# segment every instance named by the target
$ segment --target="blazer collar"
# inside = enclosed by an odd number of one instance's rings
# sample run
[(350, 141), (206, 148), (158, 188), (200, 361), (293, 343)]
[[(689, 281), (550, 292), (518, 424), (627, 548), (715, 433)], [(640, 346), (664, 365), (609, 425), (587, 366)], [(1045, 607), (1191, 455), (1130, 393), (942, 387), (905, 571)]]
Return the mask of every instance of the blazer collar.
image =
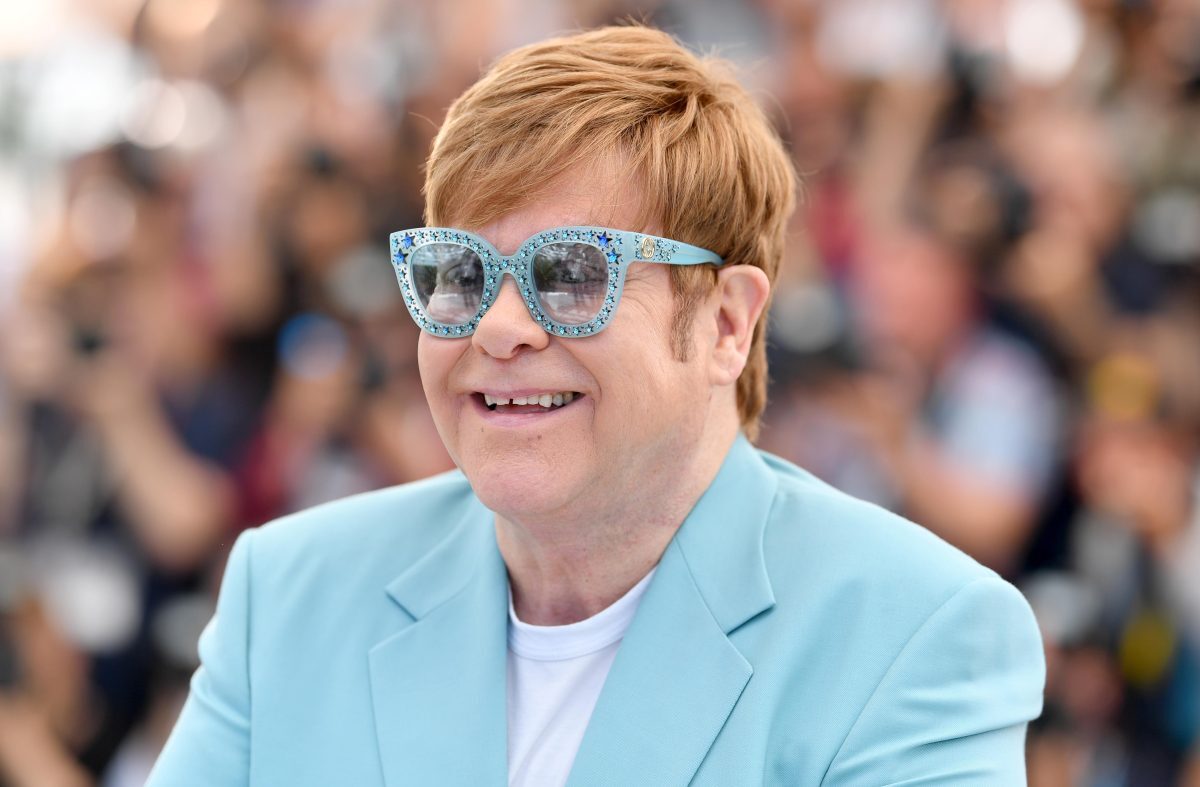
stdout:
[[(778, 486), (775, 476), (757, 450), (739, 433), (711, 485), (700, 498), (673, 539), (685, 555), (692, 579), (711, 613), (726, 634), (772, 605), (775, 601), (763, 559), (763, 531)], [(481, 557), (498, 555), (495, 540), (493, 515), (472, 495), (445, 540), (389, 583), (385, 591), (414, 620), (420, 619), (460, 591), (482, 565)], [(507, 583), (500, 589), (507, 595)]]
[(415, 620), (421, 619), (453, 596), (475, 578), (475, 574), (482, 568), (489, 557), (498, 557), (498, 549), (495, 543), (493, 514), (472, 494), (467, 499), (466, 510), (459, 513), (446, 538), (415, 563), (391, 581), (386, 587), (387, 594)]
[(696, 505), (665, 552), (635, 618), (619, 649), (575, 760), (568, 783), (570, 787), (619, 784), (687, 785), (698, 769), (752, 677), (753, 669), (726, 635), (775, 604), (762, 555), (763, 532), (777, 486), (776, 478), (749, 442), (739, 436), (716, 478)]
[[(764, 527), (778, 486), (773, 473), (745, 437), (737, 437), (717, 475), (670, 543), (615, 659), (577, 755), (569, 781), (571, 787), (619, 783), (688, 784), (753, 675), (753, 669), (726, 635), (775, 604), (762, 553)], [(504, 785), (507, 779), (507, 573), (495, 543), (493, 515), (473, 497), (446, 539), (387, 586), (387, 594), (405, 613), (398, 630), (373, 648), (369, 657), (373, 705), (386, 785), (437, 783)]]
[(492, 515), (473, 497), (446, 539), (387, 586), (387, 593), (407, 614), (394, 632), (371, 649), (368, 656), (372, 699), (385, 785), (459, 784), (504, 787), (507, 783), (506, 690), (507, 574), (495, 541)]
[(765, 527), (778, 487), (776, 476), (756, 449), (739, 433), (718, 474), (686, 519), (674, 539), (685, 557), (691, 576), (709, 611), (725, 633), (730, 633), (751, 618), (774, 605), (775, 600), (765, 565), (763, 543)]

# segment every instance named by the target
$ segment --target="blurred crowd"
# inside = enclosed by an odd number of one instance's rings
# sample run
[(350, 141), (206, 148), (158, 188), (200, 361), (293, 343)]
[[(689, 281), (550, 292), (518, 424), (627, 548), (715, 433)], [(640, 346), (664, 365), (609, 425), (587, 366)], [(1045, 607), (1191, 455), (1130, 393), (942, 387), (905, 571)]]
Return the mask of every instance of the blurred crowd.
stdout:
[(450, 468), (426, 408), (414, 360), (417, 332), (398, 297), (385, 243), (389, 231), (422, 225), (421, 165), (445, 108), (498, 52), (565, 30), (635, 17), (736, 61), (786, 139), (805, 187), (772, 311), (772, 393), (761, 444), (849, 492), (909, 515), (1018, 584), (1033, 605), (1047, 642), (1046, 712), (1029, 733), (1029, 780), (1036, 786), (1200, 784), (1200, 0), (429, 0), (48, 0), (0, 9), (0, 786), (140, 785), (180, 708), (229, 545), (240, 530), (320, 502)]

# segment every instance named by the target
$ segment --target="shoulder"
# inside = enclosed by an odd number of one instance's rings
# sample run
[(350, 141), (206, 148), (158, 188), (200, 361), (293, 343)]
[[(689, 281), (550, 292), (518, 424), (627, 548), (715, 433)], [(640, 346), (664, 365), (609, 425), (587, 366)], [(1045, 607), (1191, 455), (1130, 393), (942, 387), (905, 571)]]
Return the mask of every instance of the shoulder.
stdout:
[(963, 694), (980, 700), (974, 708), (966, 700), (949, 714), (972, 719), (986, 710), (998, 726), (1034, 717), (1039, 710), (1044, 667), (1040, 634), (1030, 607), (1019, 591), (997, 574), (916, 523), (874, 505), (846, 495), (784, 460), (762, 453), (763, 460), (779, 484), (763, 535), (763, 559), (776, 601), (770, 615), (762, 618), (761, 659), (770, 654), (770, 663), (803, 664), (807, 675), (841, 676), (829, 684), (850, 726), (871, 704), (900, 719), (911, 703), (902, 693), (958, 679), (974, 688)]
[(843, 552), (857, 564), (885, 572), (910, 570), (925, 573), (930, 571), (949, 582), (959, 583), (994, 573), (925, 528), (879, 506), (844, 493), (797, 466), (765, 452), (759, 453), (778, 482), (777, 493), (767, 526), (767, 539), (776, 538), (782, 548), (791, 545), (809, 552)]
[(427, 479), (359, 494), (316, 506), (275, 520), (244, 533), (253, 562), (256, 579), (275, 577), (314, 579), (326, 572), (346, 573), (385, 582), (415, 562), (448, 537), (463, 517), (480, 505), (464, 476), (456, 470)]
[(811, 611), (816, 603), (871, 622), (879, 635), (892, 628), (899, 638), (916, 628), (968, 585), (984, 589), (984, 596), (1006, 596), (1004, 603), (1026, 607), (1018, 592), (994, 572), (922, 526), (874, 504), (847, 495), (788, 462), (766, 453), (761, 456), (778, 481), (777, 493), (764, 533), (763, 556), (779, 605), (802, 604)]

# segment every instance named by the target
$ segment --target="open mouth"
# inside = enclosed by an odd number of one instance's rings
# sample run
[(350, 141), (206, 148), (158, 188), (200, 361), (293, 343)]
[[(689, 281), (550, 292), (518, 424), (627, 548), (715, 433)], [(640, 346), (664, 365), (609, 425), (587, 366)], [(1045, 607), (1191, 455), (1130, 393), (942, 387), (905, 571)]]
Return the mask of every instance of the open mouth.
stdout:
[(553, 392), (508, 398), (495, 396), (484, 393), (478, 393), (474, 395), (489, 411), (504, 413), (539, 413), (548, 412), (560, 409), (583, 397), (582, 393), (571, 391)]

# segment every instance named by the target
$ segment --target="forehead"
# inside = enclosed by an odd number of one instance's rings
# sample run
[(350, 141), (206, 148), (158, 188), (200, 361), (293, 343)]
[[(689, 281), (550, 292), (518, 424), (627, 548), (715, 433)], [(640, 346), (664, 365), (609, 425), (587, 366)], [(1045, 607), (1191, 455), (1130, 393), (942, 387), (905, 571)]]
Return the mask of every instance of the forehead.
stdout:
[(471, 227), (469, 222), (461, 225), (480, 234), (503, 254), (514, 254), (522, 242), (541, 231), (558, 226), (602, 226), (625, 230), (649, 230), (644, 215), (642, 194), (637, 179), (622, 172), (613, 160), (575, 167), (551, 179), (526, 198), (525, 203), (484, 225)]

